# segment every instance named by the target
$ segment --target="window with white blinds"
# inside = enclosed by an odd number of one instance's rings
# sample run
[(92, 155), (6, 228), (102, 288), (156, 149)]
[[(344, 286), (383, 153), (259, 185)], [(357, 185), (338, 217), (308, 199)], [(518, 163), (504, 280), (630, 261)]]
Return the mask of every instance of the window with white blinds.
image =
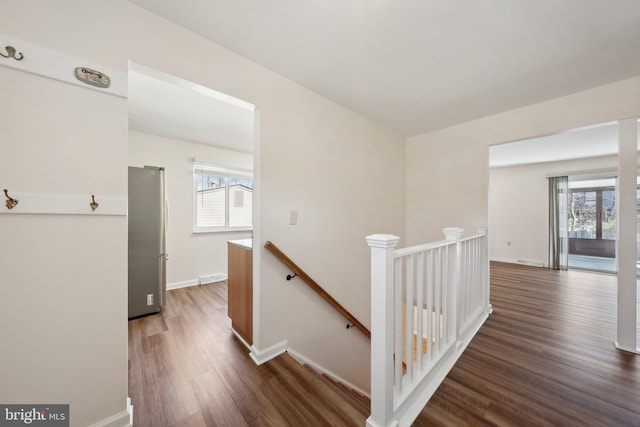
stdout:
[(252, 228), (252, 205), (253, 177), (251, 171), (215, 165), (196, 161), (194, 165), (194, 232), (204, 232), (238, 230), (247, 230)]

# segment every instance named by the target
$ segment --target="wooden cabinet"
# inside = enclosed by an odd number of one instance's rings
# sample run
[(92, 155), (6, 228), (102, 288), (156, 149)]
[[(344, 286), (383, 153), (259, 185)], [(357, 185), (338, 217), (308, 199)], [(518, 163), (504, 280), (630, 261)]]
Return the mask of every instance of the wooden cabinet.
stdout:
[(250, 345), (252, 345), (252, 308), (253, 288), (252, 243), (251, 239), (246, 239), (242, 240), (233, 240), (228, 242), (228, 315), (232, 321), (232, 329), (240, 336)]

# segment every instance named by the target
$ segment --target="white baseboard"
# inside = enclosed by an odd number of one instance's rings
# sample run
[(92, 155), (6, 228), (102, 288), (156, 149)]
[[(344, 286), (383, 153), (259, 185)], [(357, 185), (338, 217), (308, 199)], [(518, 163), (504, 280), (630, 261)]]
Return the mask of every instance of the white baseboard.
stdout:
[(509, 258), (491, 257), (490, 260), (493, 261), (525, 265), (540, 267), (547, 267), (543, 261), (526, 259), (518, 258)]
[(515, 259), (507, 258), (494, 257), (490, 257), (490, 261), (502, 262), (509, 263), (516, 263), (516, 261)]
[(520, 258), (516, 258), (515, 262), (518, 264), (539, 267), (544, 267), (545, 265), (544, 261), (527, 259)]
[(626, 352), (638, 355), (640, 355), (640, 348), (635, 348), (635, 349), (622, 346), (619, 345), (618, 341), (614, 341), (613, 343), (616, 349)]
[(223, 281), (227, 280), (228, 276), (226, 273), (213, 273), (215, 274), (211, 274), (200, 276), (199, 279), (199, 283), (202, 285), (214, 283)]
[(133, 410), (134, 410), (132, 402), (130, 397), (128, 397), (127, 400), (127, 408), (130, 415), (130, 425), (133, 426)]
[(234, 334), (241, 342), (247, 349), (251, 351), (252, 349), (251, 345), (248, 344), (242, 336), (231, 327), (231, 330)]
[(199, 279), (195, 279), (191, 280), (167, 284), (166, 290), (170, 290), (178, 289), (182, 288), (199, 285), (200, 284)]
[[(222, 281), (227, 280), (227, 274), (217, 274), (215, 275), (207, 276), (203, 276), (197, 279), (195, 279), (167, 284), (166, 290), (171, 290), (200, 285), (202, 284), (204, 285), (218, 282)], [(206, 282), (203, 284), (203, 278), (206, 278)]]
[(131, 404), (131, 399), (127, 397), (127, 409), (121, 412), (91, 425), (88, 427), (133, 427), (133, 407)]
[(286, 340), (260, 351), (255, 346), (251, 346), (251, 351), (250, 356), (257, 365), (260, 365), (280, 355), (287, 351), (288, 343)]
[(322, 373), (327, 375), (333, 379), (343, 384), (357, 392), (371, 399), (370, 393), (366, 392), (348, 381), (337, 375), (320, 365), (298, 352), (290, 348), (286, 350), (293, 358), (301, 364), (305, 364), (309, 365), (316, 370)]

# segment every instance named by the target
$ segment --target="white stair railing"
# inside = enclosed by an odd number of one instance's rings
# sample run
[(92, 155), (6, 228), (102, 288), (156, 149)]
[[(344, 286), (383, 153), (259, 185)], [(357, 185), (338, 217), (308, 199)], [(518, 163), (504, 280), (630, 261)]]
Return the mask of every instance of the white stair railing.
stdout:
[(462, 239), (462, 228), (444, 228), (445, 240), (396, 250), (399, 240), (397, 236), (382, 234), (368, 236), (367, 241), (371, 250), (371, 415), (367, 420), (367, 427), (409, 426), (416, 418), (490, 313), (488, 254), (486, 228), (478, 229), (478, 234)]

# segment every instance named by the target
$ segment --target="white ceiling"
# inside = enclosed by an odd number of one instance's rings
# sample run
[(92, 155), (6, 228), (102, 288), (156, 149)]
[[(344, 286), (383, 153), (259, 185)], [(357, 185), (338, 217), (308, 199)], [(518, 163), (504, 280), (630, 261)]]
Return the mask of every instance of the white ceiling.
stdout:
[(540, 1), (494, 0), (184, 0), (130, 0), (135, 3), (277, 72), (406, 136), (410, 136), (557, 97), (640, 74), (640, 0), (546, 0)]
[(489, 167), (499, 167), (538, 163), (574, 159), (594, 157), (618, 154), (618, 127), (616, 122), (582, 128), (556, 134), (493, 146), (490, 147)]
[(141, 132), (192, 142), (206, 144), (241, 152), (253, 153), (253, 134), (254, 106), (208, 88), (136, 64), (130, 63), (128, 86), (129, 129)]

